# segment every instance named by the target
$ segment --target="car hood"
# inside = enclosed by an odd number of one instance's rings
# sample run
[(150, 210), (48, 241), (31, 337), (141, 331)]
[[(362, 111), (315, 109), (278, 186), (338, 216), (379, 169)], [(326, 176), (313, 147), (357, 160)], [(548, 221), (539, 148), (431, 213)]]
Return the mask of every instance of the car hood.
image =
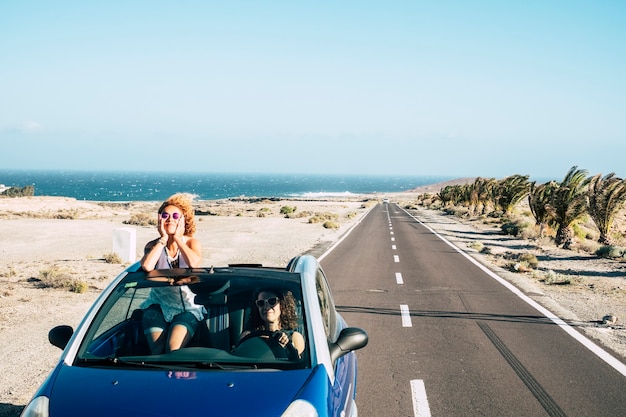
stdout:
[(226, 416), (280, 416), (294, 399), (312, 373), (311, 369), (298, 370), (210, 371), (136, 370), (119, 370), (61, 365), (56, 377), (50, 381), (50, 416), (123, 416), (148, 417), (213, 415)]

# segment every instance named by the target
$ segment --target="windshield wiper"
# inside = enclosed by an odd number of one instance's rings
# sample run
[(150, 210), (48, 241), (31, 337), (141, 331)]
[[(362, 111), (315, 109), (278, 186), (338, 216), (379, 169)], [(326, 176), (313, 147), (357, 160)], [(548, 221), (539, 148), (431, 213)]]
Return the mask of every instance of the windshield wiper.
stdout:
[(143, 360), (130, 360), (119, 357), (111, 356), (107, 357), (80, 358), (77, 364), (80, 366), (98, 366), (121, 367), (137, 367), (144, 368), (146, 367), (162, 369), (178, 369), (187, 370), (191, 368), (202, 369), (232, 370), (241, 369), (258, 369), (258, 366), (254, 364), (227, 364), (215, 362), (147, 362)]
[(193, 365), (196, 367), (202, 369), (218, 369), (223, 370), (244, 369), (258, 369), (257, 365), (251, 364), (227, 364), (215, 362), (200, 362)]
[[(128, 360), (113, 356), (97, 358), (81, 358), (78, 360), (78, 364), (84, 366), (105, 366), (128, 367), (150, 367), (162, 369), (171, 369), (173, 366), (166, 364), (162, 364), (151, 362), (147, 362), (139, 360)], [(186, 369), (189, 367), (185, 367)]]

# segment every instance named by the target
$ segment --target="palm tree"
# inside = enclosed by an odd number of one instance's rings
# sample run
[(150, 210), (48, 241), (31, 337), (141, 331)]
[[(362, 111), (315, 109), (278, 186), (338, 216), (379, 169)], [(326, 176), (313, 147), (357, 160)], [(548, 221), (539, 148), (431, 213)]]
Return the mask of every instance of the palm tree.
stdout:
[(486, 212), (488, 206), (491, 201), (492, 189), (496, 183), (496, 179), (486, 179), (479, 177), (468, 187), (469, 195), (469, 199), (470, 213), (474, 214), (480, 210), (483, 214)]
[(530, 190), (528, 196), (529, 206), (532, 214), (535, 219), (537, 225), (539, 225), (539, 236), (543, 237), (545, 229), (549, 224), (554, 223), (554, 220), (550, 208), (550, 204), (553, 194), (558, 187), (558, 185), (554, 180), (537, 186), (535, 181), (530, 184)]
[(498, 182), (497, 191), (497, 206), (501, 208), (506, 214), (510, 214), (515, 205), (528, 195), (529, 189), (528, 175), (524, 176), (517, 174), (503, 179)]
[(456, 204), (458, 200), (460, 191), (459, 186), (455, 185), (449, 185), (442, 188), (437, 195), (442, 202), (444, 206), (448, 206), (452, 204)]
[(573, 233), (571, 225), (585, 214), (587, 209), (587, 199), (586, 188), (588, 181), (586, 170), (579, 170), (577, 166), (573, 166), (566, 175), (553, 194), (548, 209), (552, 212), (555, 222), (558, 226), (555, 242), (557, 246), (562, 245), (564, 249), (569, 249), (573, 239)]
[(614, 173), (610, 173), (602, 178), (600, 173), (590, 179), (588, 189), (588, 211), (590, 216), (598, 228), (600, 233), (598, 242), (603, 244), (610, 245), (612, 241), (609, 233), (614, 220), (618, 212), (623, 208), (626, 201), (626, 181), (620, 178), (616, 177)]

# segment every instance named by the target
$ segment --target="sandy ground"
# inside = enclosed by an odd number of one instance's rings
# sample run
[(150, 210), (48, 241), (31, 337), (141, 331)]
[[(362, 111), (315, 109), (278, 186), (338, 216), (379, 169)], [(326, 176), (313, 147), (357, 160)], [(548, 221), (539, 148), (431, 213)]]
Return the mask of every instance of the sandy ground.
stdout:
[[(47, 342), (48, 330), (59, 324), (77, 325), (103, 288), (129, 264), (105, 263), (105, 258), (113, 252), (113, 234), (116, 229), (132, 227), (136, 233), (138, 259), (145, 243), (159, 236), (155, 226), (130, 226), (124, 223), (134, 214), (144, 214), (156, 218), (157, 203), (101, 204), (54, 197), (31, 197), (25, 198), (0, 199), (0, 341), (0, 357), (4, 358), (0, 374), (0, 416), (17, 416), (58, 360), (61, 351)], [(231, 263), (261, 263), (268, 266), (285, 266), (292, 257), (304, 253), (319, 255), (351, 227), (368, 209), (361, 201), (250, 201), (207, 202), (195, 204), (195, 209), (208, 214), (197, 216), (197, 238), (202, 242), (205, 265), (221, 266)], [(64, 279), (86, 282), (90, 288), (84, 293), (71, 292), (66, 288), (41, 288), (41, 272), (59, 271)], [(333, 214), (339, 229), (326, 228), (320, 223), (310, 223), (309, 218), (316, 214)], [(291, 206), (304, 217), (287, 218), (279, 212), (282, 206)]]
[[(117, 228), (132, 227), (136, 232), (138, 257), (144, 244), (157, 236), (155, 226), (130, 226), (123, 223), (139, 212), (152, 216), (157, 207), (156, 203), (101, 204), (54, 197), (28, 197), (12, 199), (0, 199), (0, 341), (0, 357), (4, 358), (0, 374), (0, 416), (17, 416), (58, 360), (61, 351), (47, 343), (48, 330), (58, 324), (77, 325), (99, 293), (128, 264), (108, 263), (104, 260), (112, 251), (113, 234)], [(443, 236), (484, 263), (538, 301), (624, 360), (626, 356), (626, 329), (619, 320), (626, 318), (626, 265), (547, 246), (538, 246), (525, 241), (503, 236), (491, 226), (476, 222), (463, 221), (434, 211), (421, 210), (412, 212)], [(199, 203), (196, 208), (207, 215), (197, 216), (197, 236), (203, 244), (205, 265), (225, 265), (229, 263), (252, 262), (283, 267), (293, 256), (304, 253), (321, 254), (362, 218), (371, 206), (356, 198), (351, 201), (271, 201), (229, 200)], [(511, 273), (506, 268), (506, 253), (522, 251), (536, 252), (541, 259), (539, 269), (554, 270), (573, 278), (571, 285), (548, 285), (531, 274)], [(61, 271), (66, 279), (85, 282), (90, 286), (85, 293), (70, 292), (67, 288), (42, 288), (40, 278), (47, 271)], [(319, 223), (310, 223), (309, 218), (316, 213), (334, 214), (338, 229), (326, 229)], [(282, 206), (296, 206), (303, 217), (286, 218), (279, 212)], [(469, 246), (477, 240), (490, 247), (491, 255), (481, 254)], [(618, 317), (617, 323), (603, 323), (603, 317), (608, 314)], [(412, 195), (396, 195), (394, 200), (410, 199)]]

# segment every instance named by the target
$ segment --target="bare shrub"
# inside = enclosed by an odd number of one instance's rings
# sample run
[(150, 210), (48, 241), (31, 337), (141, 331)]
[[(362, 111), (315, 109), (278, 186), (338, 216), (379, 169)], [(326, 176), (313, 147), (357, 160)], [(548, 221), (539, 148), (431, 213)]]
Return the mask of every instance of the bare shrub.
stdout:
[(66, 289), (73, 292), (82, 293), (86, 292), (89, 286), (84, 282), (71, 277), (69, 273), (55, 265), (39, 271), (40, 287), (45, 288)]
[(323, 223), (323, 227), (327, 229), (337, 229), (340, 227), (338, 223), (328, 220), (330, 221), (326, 221)]
[(51, 216), (54, 219), (72, 220), (77, 218), (78, 216), (78, 211), (74, 209), (72, 210), (60, 210), (56, 213)]
[(468, 244), (468, 247), (477, 251), (480, 252), (484, 249), (484, 246), (482, 242), (476, 241), (472, 241), (472, 242)]
[(288, 215), (297, 211), (297, 207), (295, 206), (284, 206), (280, 208), (280, 214), (287, 215)]
[(610, 245), (606, 245), (598, 248), (595, 252), (596, 255), (603, 258), (617, 259), (626, 257), (626, 248), (615, 246)]
[(16, 270), (13, 266), (9, 266), (6, 270), (1, 273), (0, 272), (0, 276), (5, 277), (14, 277), (17, 275), (17, 271)]
[(503, 224), (502, 223), (501, 230), (502, 230), (504, 234), (514, 236), (519, 236), (521, 232), (522, 228), (518, 223), (514, 222), (508, 222)]
[(139, 226), (155, 226), (157, 223), (157, 221), (152, 213), (134, 213), (129, 220), (123, 221), (124, 224), (127, 224)]
[(313, 216), (309, 218), (309, 223), (322, 223), (328, 221), (335, 221), (338, 219), (338, 215), (334, 213), (323, 212), (325, 213), (316, 212)]
[(123, 262), (119, 254), (115, 253), (111, 253), (105, 254), (103, 257), (106, 263), (115, 264), (122, 264)]
[(290, 218), (288, 219), (296, 218), (294, 219), (308, 217), (314, 214), (313, 213), (312, 211), (297, 211), (299, 212), (294, 212), (285, 215), (285, 218)]
[(530, 240), (534, 240), (538, 238), (539, 236), (539, 232), (538, 227), (534, 226), (529, 226), (525, 227), (520, 231), (519, 236), (523, 239)]
[(518, 262), (522, 262), (528, 265), (530, 268), (535, 269), (538, 267), (538, 263), (539, 263), (537, 258), (534, 254), (527, 252), (523, 253), (521, 253), (518, 257)]
[(596, 241), (586, 240), (582, 241), (581, 241), (576, 244), (576, 248), (580, 251), (591, 254), (596, 254), (602, 245)]
[(89, 289), (89, 285), (86, 282), (77, 280), (73, 280), (70, 284), (69, 289), (71, 292), (80, 293), (84, 293)]
[(62, 288), (67, 280), (71, 279), (68, 273), (57, 266), (54, 265), (39, 271), (39, 276), (40, 282), (43, 287)]
[(271, 214), (271, 209), (267, 207), (261, 207), (257, 212), (256, 216), (259, 217), (266, 217)]
[(572, 283), (572, 279), (565, 275), (557, 273), (552, 270), (548, 270), (540, 281), (544, 282), (547, 285), (568, 285)]

